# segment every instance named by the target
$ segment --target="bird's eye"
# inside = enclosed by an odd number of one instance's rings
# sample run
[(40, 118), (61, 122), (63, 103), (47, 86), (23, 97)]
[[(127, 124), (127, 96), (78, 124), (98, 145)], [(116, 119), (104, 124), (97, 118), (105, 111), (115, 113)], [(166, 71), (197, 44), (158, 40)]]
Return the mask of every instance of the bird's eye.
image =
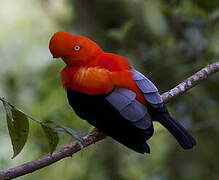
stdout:
[(80, 46), (78, 45), (77, 45), (72, 48), (76, 51), (79, 51), (80, 50)]

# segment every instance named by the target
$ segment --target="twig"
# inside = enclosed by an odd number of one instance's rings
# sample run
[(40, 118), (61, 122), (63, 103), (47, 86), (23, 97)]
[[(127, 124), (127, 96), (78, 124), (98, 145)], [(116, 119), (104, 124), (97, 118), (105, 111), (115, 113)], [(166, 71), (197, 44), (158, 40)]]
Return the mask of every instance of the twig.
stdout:
[[(42, 168), (58, 161), (66, 157), (72, 156), (72, 155), (81, 150), (81, 147), (78, 141), (72, 141), (72, 142), (58, 150), (59, 151), (56, 151), (51, 154), (45, 156), (39, 159), (29, 162), (23, 164), (16, 167), (5, 170), (0, 171), (0, 178), (1, 180), (5, 180), (14, 178), (30, 173), (34, 172), (34, 171)], [(97, 132), (91, 132), (93, 133), (86, 135), (88, 136), (83, 137), (83, 146), (84, 148), (101, 140), (105, 138), (106, 137), (104, 134)]]
[(201, 82), (202, 81), (206, 79), (211, 75), (219, 71), (219, 62), (215, 62), (217, 63), (210, 64), (203, 68), (199, 71), (185, 80), (175, 87), (168, 91), (162, 94), (162, 99), (163, 97), (164, 102), (167, 102), (166, 103), (173, 99), (175, 97), (183, 93), (184, 93)]
[[(21, 165), (15, 167), (0, 171), (0, 179), (10, 179), (14, 178), (30, 173), (54, 163), (66, 157), (72, 156), (74, 154), (80, 151), (81, 149), (79, 144), (78, 141), (72, 141), (71, 143), (65, 146), (51, 154), (52, 155), (47, 155), (39, 159), (25, 163)], [(201, 82), (202, 81), (206, 79), (211, 75), (219, 71), (219, 62), (214, 63), (207, 66), (188, 78), (181, 83), (175, 87), (162, 95), (162, 97), (165, 103), (169, 102), (171, 100), (175, 97), (180, 95), (184, 93)], [(106, 137), (105, 135), (101, 133), (96, 131), (91, 133), (84, 137), (83, 138), (83, 144), (84, 148), (101, 140), (105, 138)]]

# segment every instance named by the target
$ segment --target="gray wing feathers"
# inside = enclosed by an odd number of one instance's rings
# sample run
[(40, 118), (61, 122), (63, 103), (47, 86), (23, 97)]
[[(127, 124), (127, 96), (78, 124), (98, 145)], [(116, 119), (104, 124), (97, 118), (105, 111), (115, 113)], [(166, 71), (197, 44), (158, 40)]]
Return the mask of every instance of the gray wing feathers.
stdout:
[(133, 101), (123, 109), (120, 112), (124, 117), (130, 121), (135, 122), (144, 117), (147, 111), (146, 107), (137, 101), (135, 100)]
[(135, 81), (138, 87), (142, 92), (143, 93), (146, 100), (148, 102), (154, 107), (159, 107), (163, 105), (163, 101), (158, 91), (158, 90), (154, 84), (147, 78), (142, 74), (134, 69), (129, 70), (132, 72), (133, 72), (133, 78)]
[(153, 92), (155, 93), (144, 93), (144, 96), (147, 101), (148, 102), (153, 105), (154, 104), (163, 104), (163, 101), (159, 93), (157, 92)]
[(144, 75), (137, 71), (132, 69), (131, 71), (133, 72), (133, 78), (136, 82), (138, 86), (141, 90), (143, 93), (158, 92), (158, 90), (154, 84), (147, 78)]
[(127, 106), (135, 99), (136, 95), (135, 93), (129, 90), (121, 88), (122, 89), (117, 89), (115, 90), (106, 97), (107, 101), (111, 103), (112, 106), (120, 112), (122, 110)]
[(137, 126), (139, 128), (146, 129), (151, 126), (151, 118), (149, 114), (147, 112), (144, 117), (141, 119), (135, 122), (135, 126)]
[(118, 110), (122, 117), (123, 117), (131, 122), (137, 127), (142, 129), (146, 129), (150, 127), (151, 125), (151, 118), (149, 114), (147, 112), (147, 108), (142, 104), (135, 99), (136, 95), (135, 93), (130, 90), (122, 88), (118, 88), (116, 89), (106, 97), (106, 99), (114, 108)]
[[(151, 119), (150, 115), (149, 115), (146, 107), (135, 99), (136, 98), (136, 94), (130, 90), (122, 88), (117, 88), (111, 93), (106, 97), (107, 101), (116, 109), (118, 110), (121, 115), (122, 116), (126, 119), (133, 123), (136, 127), (143, 129), (148, 129), (151, 125)], [(163, 106), (163, 101), (155, 85), (147, 78), (142, 74), (134, 69), (130, 69), (130, 70), (133, 74), (133, 79), (136, 83), (138, 87), (142, 92), (145, 98), (148, 103), (155, 108), (159, 108), (159, 107)]]

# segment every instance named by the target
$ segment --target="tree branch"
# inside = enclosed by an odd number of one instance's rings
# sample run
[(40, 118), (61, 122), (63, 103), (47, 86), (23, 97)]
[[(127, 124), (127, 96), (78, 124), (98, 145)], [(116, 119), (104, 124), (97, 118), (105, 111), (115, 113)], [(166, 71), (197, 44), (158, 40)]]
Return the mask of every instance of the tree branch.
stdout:
[(219, 62), (215, 62), (217, 63), (210, 64), (203, 68), (199, 71), (185, 80), (175, 87), (168, 91), (162, 94), (162, 97), (165, 103), (169, 102), (171, 100), (175, 97), (186, 92), (187, 91), (198, 84), (202, 81), (206, 79), (211, 75), (219, 71)]
[[(10, 179), (14, 178), (30, 173), (47, 166), (56, 162), (66, 157), (72, 156), (74, 154), (80, 151), (81, 147), (78, 141), (72, 141), (71, 143), (65, 146), (60, 149), (49, 155), (47, 155), (39, 159), (25, 163), (16, 167), (3, 170), (0, 171), (0, 179)], [(211, 75), (219, 71), (219, 62), (216, 62), (205, 67), (193, 75), (188, 78), (172, 89), (162, 94), (162, 97), (165, 103), (169, 102), (169, 101), (178, 96), (184, 93), (201, 82), (202, 81), (206, 79)], [(107, 137), (103, 134), (97, 131), (93, 131), (83, 138), (83, 143), (84, 148), (93, 144)], [(0, 99), (1, 101), (3, 100), (4, 102), (4, 99)]]

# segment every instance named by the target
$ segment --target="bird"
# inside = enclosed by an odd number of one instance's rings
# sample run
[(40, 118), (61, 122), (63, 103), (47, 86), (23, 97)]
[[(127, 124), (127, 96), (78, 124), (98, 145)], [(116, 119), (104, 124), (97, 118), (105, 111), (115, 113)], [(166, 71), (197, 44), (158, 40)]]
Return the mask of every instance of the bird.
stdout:
[(127, 58), (116, 54), (106, 52), (94, 41), (86, 37), (62, 31), (58, 31), (52, 35), (49, 41), (49, 50), (54, 58), (60, 58), (64, 61), (65, 66), (60, 73), (62, 85), (66, 91), (68, 101), (73, 110), (81, 119), (85, 120), (100, 131), (132, 150), (141, 154), (150, 153), (150, 148), (147, 142), (153, 135), (154, 131), (153, 122), (158, 122), (162, 125), (172, 134), (183, 149), (191, 149), (196, 145), (196, 141), (186, 129), (170, 115), (157, 88), (150, 80), (137, 70), (131, 66)]

